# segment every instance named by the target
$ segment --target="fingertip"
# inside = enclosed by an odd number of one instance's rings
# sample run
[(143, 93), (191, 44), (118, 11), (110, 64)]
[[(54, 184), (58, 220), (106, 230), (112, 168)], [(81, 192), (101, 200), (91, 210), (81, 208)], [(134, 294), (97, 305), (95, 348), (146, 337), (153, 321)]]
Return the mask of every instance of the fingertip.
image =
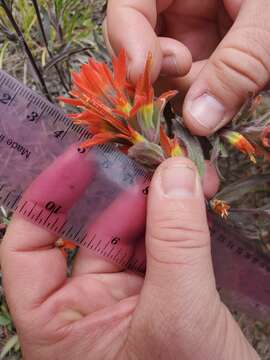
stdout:
[(109, 39), (108, 30), (107, 17), (105, 17), (102, 23), (102, 31), (103, 37), (107, 50), (109, 53), (111, 57), (115, 57), (116, 55), (114, 50), (111, 44)]
[(202, 136), (208, 136), (214, 132), (214, 128), (208, 125), (212, 121), (211, 119), (216, 116), (211, 112), (211, 105), (213, 105), (211, 101), (212, 97), (211, 98), (205, 90), (206, 84), (200, 84), (200, 73), (198, 77), (194, 82), (187, 93), (183, 105), (183, 117), (185, 124), (193, 135)]
[(200, 122), (198, 122), (196, 118), (192, 113), (190, 109), (192, 105), (185, 99), (184, 101), (183, 110), (183, 117), (185, 124), (189, 130), (191, 134), (198, 136), (208, 136), (214, 133)]
[[(182, 198), (192, 198), (201, 197), (200, 181), (198, 181), (199, 178), (197, 169), (194, 163), (189, 159), (185, 157), (173, 157), (175, 158), (170, 158), (165, 161), (160, 165), (155, 174), (150, 190), (150, 199), (155, 198), (159, 198), (163, 203), (165, 199), (171, 199), (178, 200)], [(153, 201), (156, 202), (157, 200)]]
[(160, 46), (159, 40), (154, 30), (154, 20), (155, 8), (151, 7), (150, 2), (145, 2), (145, 7), (147, 7), (147, 11), (138, 8), (125, 6), (120, 6), (120, 1), (117, 5), (111, 2), (107, 15), (107, 19), (104, 23), (104, 28), (105, 40), (111, 54), (117, 54), (121, 49), (125, 49), (127, 56), (128, 78), (134, 85), (144, 70), (146, 60), (149, 52), (151, 52), (153, 56), (153, 62), (151, 76), (153, 83), (157, 78), (161, 69), (163, 55)]
[(134, 52), (134, 47), (132, 50), (128, 48), (127, 51), (127, 61), (128, 73), (127, 75), (129, 80), (134, 84), (138, 81), (139, 77), (143, 74), (147, 58), (149, 51), (152, 55), (153, 61), (151, 69), (151, 80), (153, 84), (156, 81), (160, 73), (162, 64), (162, 52), (157, 38), (154, 38), (148, 46), (143, 48), (138, 48), (138, 50)]
[(171, 157), (162, 162), (158, 167), (156, 171), (156, 173), (159, 173), (163, 171), (163, 169), (170, 167), (177, 166), (184, 166), (189, 167), (195, 171), (195, 173), (197, 173), (197, 169), (195, 165), (188, 157), (182, 156), (179, 156), (175, 157)]
[(203, 177), (202, 183), (205, 197), (209, 199), (211, 199), (217, 192), (219, 188), (220, 184), (220, 180), (217, 173), (215, 166), (210, 161), (206, 161), (205, 164), (205, 173)]
[(17, 251), (26, 251), (43, 249), (53, 247), (54, 243), (57, 238), (55, 234), (53, 234), (46, 230), (27, 220), (23, 217), (15, 213), (12, 217), (11, 221), (8, 227), (5, 235), (3, 240), (4, 248), (7, 244), (10, 249)]
[(159, 40), (163, 58), (162, 62), (161, 73), (162, 75), (171, 76), (183, 76), (187, 74), (190, 70), (192, 65), (192, 56), (190, 52), (187, 47), (178, 41), (170, 38), (164, 37), (160, 37)]
[[(215, 166), (209, 161), (205, 161), (205, 173), (201, 182), (199, 183), (202, 185), (204, 196), (209, 199), (213, 197), (218, 190), (220, 185), (220, 180), (217, 173)], [(198, 176), (198, 171), (196, 166), (189, 158), (185, 157), (173, 157), (175, 158), (170, 158), (161, 163), (156, 172), (154, 176), (156, 182), (156, 178), (162, 175), (163, 171), (167, 168), (182, 167), (186, 167), (194, 171), (189, 173), (195, 175), (193, 176)]]

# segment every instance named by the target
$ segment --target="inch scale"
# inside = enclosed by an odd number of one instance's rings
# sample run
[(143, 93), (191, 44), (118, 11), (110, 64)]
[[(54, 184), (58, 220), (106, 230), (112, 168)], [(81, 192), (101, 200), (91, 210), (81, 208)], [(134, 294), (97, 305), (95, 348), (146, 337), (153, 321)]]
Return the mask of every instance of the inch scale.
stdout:
[[(9, 210), (13, 211), (62, 238), (68, 239), (115, 264), (121, 269), (125, 268), (144, 275), (146, 267), (144, 240), (146, 208), (146, 199), (150, 180), (147, 174), (134, 162), (110, 145), (106, 145), (87, 150), (80, 148), (80, 143), (89, 136), (87, 130), (74, 124), (66, 118), (60, 109), (20, 83), (3, 71), (0, 71), (0, 203)], [(269, 258), (257, 253), (246, 245), (240, 235), (236, 235), (233, 229), (210, 214), (213, 262), (218, 287), (224, 298), (235, 307), (241, 309), (258, 318), (270, 318), (270, 265)]]

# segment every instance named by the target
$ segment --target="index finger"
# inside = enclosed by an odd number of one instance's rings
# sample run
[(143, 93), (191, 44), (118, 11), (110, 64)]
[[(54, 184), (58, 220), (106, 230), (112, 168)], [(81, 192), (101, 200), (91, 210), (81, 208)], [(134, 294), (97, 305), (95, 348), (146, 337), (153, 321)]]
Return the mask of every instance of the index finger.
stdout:
[[(25, 208), (29, 206), (32, 221), (38, 218), (46, 206), (48, 199), (57, 204), (60, 210), (55, 219), (61, 225), (65, 220), (70, 209), (86, 189), (95, 170), (77, 150), (77, 146), (72, 146), (58, 158), (35, 179), (23, 195), (21, 202), (18, 207), (18, 213), (13, 218), (2, 243), (1, 252), (1, 261), (5, 290), (9, 304), (15, 314), (19, 311), (24, 312), (42, 304), (45, 300), (63, 285), (66, 280), (66, 262), (61, 253), (54, 245), (58, 235), (51, 234), (46, 228), (40, 228), (36, 223), (32, 223), (22, 217), (19, 213), (24, 214)], [(49, 217), (54, 216), (53, 211)]]
[(111, 46), (117, 53), (122, 47), (126, 50), (129, 62), (130, 75), (130, 80), (135, 81), (142, 72), (145, 64), (145, 60), (149, 51), (151, 52), (155, 61), (153, 65), (152, 74), (153, 78), (156, 79), (160, 72), (162, 64), (162, 52), (158, 38), (154, 30), (157, 22), (157, 13), (156, 0), (108, 0), (107, 17), (107, 35)]

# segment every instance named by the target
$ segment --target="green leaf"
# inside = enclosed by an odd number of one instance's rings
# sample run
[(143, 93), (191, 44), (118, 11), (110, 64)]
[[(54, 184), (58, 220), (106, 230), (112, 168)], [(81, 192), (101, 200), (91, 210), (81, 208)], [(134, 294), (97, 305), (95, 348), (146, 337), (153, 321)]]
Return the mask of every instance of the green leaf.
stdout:
[(5, 304), (2, 304), (0, 307), (1, 312), (5, 315), (3, 316), (10, 317), (9, 311), (8, 310)]
[(158, 165), (163, 161), (165, 160), (165, 158), (162, 150), (160, 146), (156, 144), (148, 142), (140, 142), (136, 144), (129, 148), (128, 152), (128, 156), (132, 158), (140, 164), (145, 168), (149, 170), (155, 170)]
[(180, 141), (181, 144), (181, 141), (185, 145), (187, 150), (188, 156), (196, 165), (199, 173), (201, 177), (204, 175), (205, 169), (205, 161), (202, 148), (198, 139), (194, 136), (190, 135), (187, 129), (186, 130), (182, 124), (181, 125), (180, 119), (174, 119), (173, 122), (173, 132)]
[(211, 157), (210, 159), (211, 163), (216, 163), (220, 155), (221, 151), (221, 146), (220, 137), (218, 136), (211, 141), (212, 145)]
[(0, 354), (0, 359), (2, 360), (13, 348), (19, 346), (17, 345), (19, 342), (18, 337), (17, 335), (13, 335), (6, 343), (2, 349), (1, 353)]
[(3, 61), (5, 53), (8, 47), (9, 43), (8, 41), (5, 41), (0, 51), (0, 69), (4, 68), (3, 67)]
[(21, 346), (20, 345), (19, 341), (15, 344), (14, 349), (14, 351), (17, 352), (19, 351)]
[(3, 315), (0, 315), (0, 326), (6, 326), (10, 324), (11, 323), (11, 319)]

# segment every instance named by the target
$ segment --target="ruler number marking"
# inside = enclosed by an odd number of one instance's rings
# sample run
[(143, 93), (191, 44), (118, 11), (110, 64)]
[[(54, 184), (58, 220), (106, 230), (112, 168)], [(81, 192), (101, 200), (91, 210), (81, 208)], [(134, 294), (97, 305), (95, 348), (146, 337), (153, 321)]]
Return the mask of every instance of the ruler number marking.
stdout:
[(31, 114), (27, 115), (27, 120), (29, 120), (31, 122), (37, 121), (40, 115), (35, 111), (32, 111)]
[[(228, 249), (232, 250), (234, 254), (238, 255), (246, 260), (250, 262), (254, 265), (256, 265), (268, 272), (270, 272), (270, 269), (265, 259), (260, 261), (259, 257), (253, 252), (245, 249), (244, 247), (240, 245), (234, 244), (232, 240), (228, 240), (225, 235), (226, 234), (220, 233), (219, 233), (217, 237), (217, 240), (223, 243)], [(213, 229), (211, 230), (212, 234), (214, 234), (217, 232)]]
[(6, 93), (5, 92), (2, 96), (1, 94), (0, 101), (1, 103), (5, 105), (8, 105), (10, 102), (12, 98), (10, 94)]
[(62, 206), (58, 205), (54, 202), (53, 201), (49, 201), (45, 206), (46, 210), (50, 211), (52, 213), (57, 214), (62, 208)]
[(57, 138), (63, 139), (63, 136), (62, 135), (66, 132), (63, 130), (58, 130), (54, 131), (54, 133), (55, 138), (59, 139)]

